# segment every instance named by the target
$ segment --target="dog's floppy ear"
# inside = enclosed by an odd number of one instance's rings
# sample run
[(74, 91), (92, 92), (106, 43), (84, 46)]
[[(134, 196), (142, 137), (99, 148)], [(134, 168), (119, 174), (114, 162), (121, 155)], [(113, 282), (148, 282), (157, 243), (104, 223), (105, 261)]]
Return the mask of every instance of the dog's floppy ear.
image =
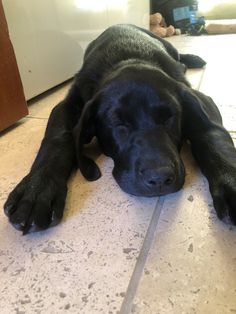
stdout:
[(211, 98), (200, 92), (191, 88), (183, 86), (180, 90), (180, 94), (183, 113), (183, 121), (184, 131), (188, 137), (199, 131), (203, 131), (207, 129), (214, 124), (222, 124), (222, 121), (220, 113), (217, 107)]
[(98, 104), (98, 95), (96, 94), (93, 98), (86, 103), (84, 107), (80, 118), (73, 131), (75, 141), (76, 151), (78, 166), (82, 174), (87, 180), (92, 181), (97, 180), (101, 175), (100, 169), (95, 162), (91, 159), (83, 155), (83, 146), (89, 142), (90, 142), (92, 138), (95, 134), (94, 130), (95, 128), (94, 126), (96, 111)]

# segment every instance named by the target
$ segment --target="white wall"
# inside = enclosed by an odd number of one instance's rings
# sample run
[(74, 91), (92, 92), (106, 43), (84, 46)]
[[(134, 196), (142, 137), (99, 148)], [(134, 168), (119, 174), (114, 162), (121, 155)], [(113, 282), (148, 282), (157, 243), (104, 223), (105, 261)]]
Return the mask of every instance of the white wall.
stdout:
[(8, 24), (10, 35), (14, 48), (20, 73), (22, 80), (26, 98), (29, 99), (70, 78), (77, 72), (81, 65), (84, 51), (89, 42), (102, 32), (106, 28), (110, 25), (120, 23), (132, 23), (143, 27), (148, 28), (149, 24), (149, 0), (39, 0), (3, 0), (3, 4)]

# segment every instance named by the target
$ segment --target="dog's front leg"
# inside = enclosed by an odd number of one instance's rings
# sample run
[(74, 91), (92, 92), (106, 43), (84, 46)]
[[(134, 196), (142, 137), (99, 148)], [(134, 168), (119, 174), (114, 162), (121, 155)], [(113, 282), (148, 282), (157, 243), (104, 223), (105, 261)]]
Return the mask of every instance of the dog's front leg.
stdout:
[(56, 106), (53, 110), (50, 116), (44, 138), (36, 158), (29, 173), (15, 188), (10, 194), (4, 206), (5, 213), (9, 218), (10, 223), (17, 229), (23, 231), (23, 234), (45, 229), (50, 226), (58, 224), (62, 218), (67, 191), (67, 181), (75, 164), (75, 148), (72, 130), (79, 118), (82, 109), (79, 103), (79, 98), (74, 96), (79, 92), (73, 91), (73, 86), (65, 100)]
[(213, 128), (191, 139), (192, 147), (192, 151), (202, 171), (207, 178), (208, 179), (210, 191), (212, 196), (215, 209), (219, 218), (222, 219), (230, 217), (231, 221), (236, 225), (236, 151), (229, 134), (224, 129)]
[(196, 91), (188, 93), (185, 93), (184, 102), (185, 128), (186, 135), (191, 142), (192, 151), (202, 171), (207, 178), (215, 209), (219, 218), (224, 219), (230, 218), (233, 223), (236, 224), (236, 150), (230, 135), (222, 125), (221, 122), (221, 117), (212, 99), (201, 93)]

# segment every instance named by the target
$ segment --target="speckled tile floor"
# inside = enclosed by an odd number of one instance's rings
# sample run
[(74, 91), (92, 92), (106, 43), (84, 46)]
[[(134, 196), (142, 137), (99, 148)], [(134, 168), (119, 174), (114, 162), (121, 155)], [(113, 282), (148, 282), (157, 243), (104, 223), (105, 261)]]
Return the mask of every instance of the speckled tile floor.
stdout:
[[(183, 154), (187, 170), (186, 184), (180, 192), (165, 197), (148, 199), (129, 196), (120, 190), (111, 176), (112, 161), (101, 155), (98, 160), (104, 176), (100, 180), (92, 183), (85, 181), (79, 173), (74, 174), (70, 181), (65, 216), (61, 225), (44, 232), (22, 236), (9, 225), (5, 216), (0, 211), (0, 274), (0, 306), (2, 314), (62, 313), (94, 314), (98, 313), (181, 314), (220, 314), (236, 312), (236, 228), (222, 223), (217, 220), (209, 193), (206, 179), (202, 176), (190, 154), (188, 147), (184, 147)], [(212, 96), (220, 108), (226, 127), (236, 140), (235, 111), (235, 75), (236, 35), (225, 35), (208, 37), (174, 37), (169, 40), (183, 52), (197, 53), (208, 61), (207, 69), (189, 71), (188, 76), (194, 87)], [(35, 156), (44, 132), (50, 110), (56, 103), (62, 99), (69, 87), (68, 83), (31, 102), (29, 116), (1, 135), (0, 142), (1, 159), (0, 168), (0, 207), (2, 207), (7, 195), (15, 185), (27, 172)]]

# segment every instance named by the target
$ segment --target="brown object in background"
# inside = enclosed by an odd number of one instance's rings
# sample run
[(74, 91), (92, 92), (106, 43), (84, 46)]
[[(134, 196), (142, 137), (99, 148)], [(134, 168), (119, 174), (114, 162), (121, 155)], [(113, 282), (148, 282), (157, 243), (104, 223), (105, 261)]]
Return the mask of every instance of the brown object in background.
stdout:
[(236, 34), (236, 20), (218, 20), (220, 21), (214, 20), (209, 20), (205, 28), (206, 32), (211, 35), (212, 34)]
[(28, 114), (28, 110), (25, 99), (22, 85), (19, 72), (17, 65), (13, 47), (10, 40), (8, 31), (7, 24), (1, 0), (0, 1), (0, 131), (6, 128)]
[(157, 13), (150, 15), (150, 30), (156, 35), (163, 38), (172, 36), (176, 34), (180, 34), (181, 33), (178, 29), (176, 33), (176, 29), (171, 25), (167, 26), (165, 20), (160, 13), (157, 12)]

